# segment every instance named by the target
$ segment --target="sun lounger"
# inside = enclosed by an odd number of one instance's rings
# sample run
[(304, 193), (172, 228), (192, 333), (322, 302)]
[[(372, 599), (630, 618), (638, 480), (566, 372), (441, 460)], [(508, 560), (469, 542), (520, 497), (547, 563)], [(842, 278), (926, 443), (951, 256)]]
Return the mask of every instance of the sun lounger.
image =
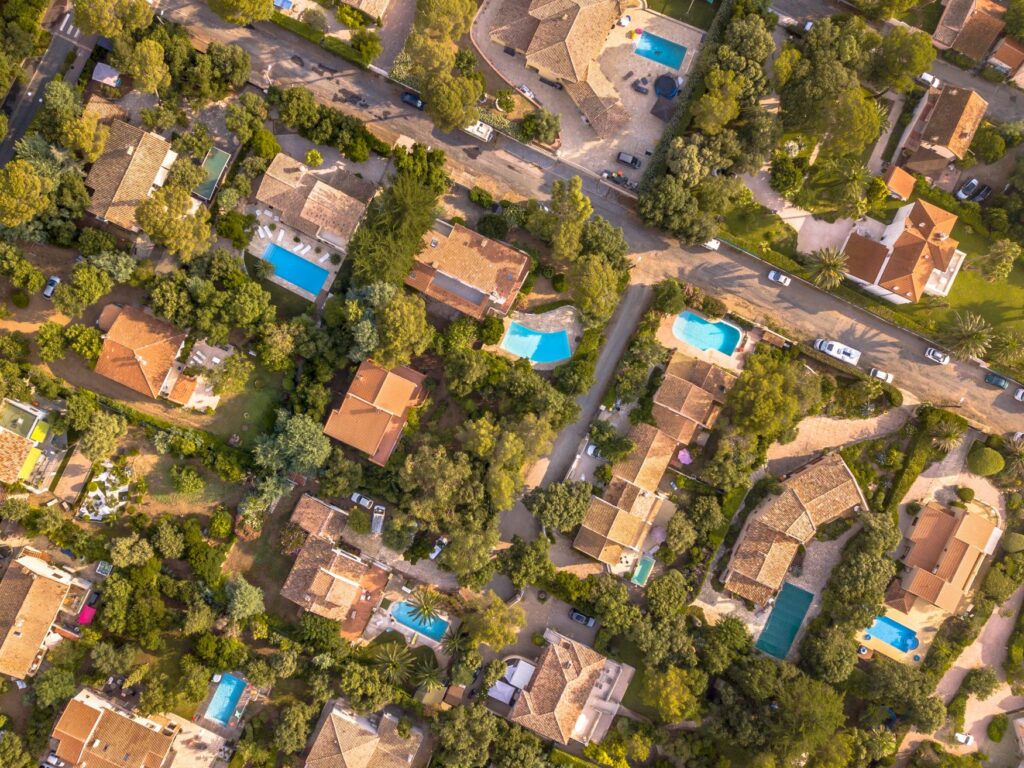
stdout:
[(276, 240), (277, 242), (281, 242), (283, 238), (284, 233), (284, 229), (278, 229), (277, 234)]
[(322, 264), (330, 258), (330, 254), (328, 253), (323, 255), (319, 258), (318, 262)]

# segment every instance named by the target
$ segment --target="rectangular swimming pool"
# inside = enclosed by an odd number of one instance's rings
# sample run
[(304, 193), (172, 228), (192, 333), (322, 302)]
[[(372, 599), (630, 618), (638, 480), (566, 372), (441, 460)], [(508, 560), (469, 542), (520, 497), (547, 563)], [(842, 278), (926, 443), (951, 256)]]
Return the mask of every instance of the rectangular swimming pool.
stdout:
[(519, 357), (526, 358), (535, 363), (554, 363), (569, 359), (572, 355), (567, 331), (563, 330), (551, 332), (544, 332), (533, 330), (515, 322), (511, 322), (507, 332), (500, 345), (504, 349)]
[(651, 33), (644, 30), (633, 51), (638, 55), (673, 69), (681, 69), (688, 48), (684, 46)]
[(315, 297), (322, 291), (330, 273), (325, 269), (313, 263), (274, 243), (270, 243), (264, 252), (263, 259), (272, 264), (274, 268), (274, 274)]
[(224, 151), (214, 146), (207, 154), (202, 166), (206, 174), (206, 178), (192, 193), (204, 201), (211, 200), (218, 184), (231, 157), (230, 153)]
[(871, 626), (865, 632), (864, 639), (868, 640), (874, 637), (903, 652), (908, 652), (915, 649), (920, 645), (915, 631), (886, 616), (877, 616)]
[(675, 320), (672, 328), (673, 336), (703, 351), (715, 350), (729, 356), (733, 354), (739, 344), (742, 334), (738, 327), (725, 321), (710, 321), (686, 309)]
[(779, 594), (767, 623), (757, 641), (756, 647), (766, 653), (778, 659), (784, 659), (788, 653), (813, 599), (813, 594), (786, 582)]
[(645, 554), (639, 560), (634, 573), (631, 578), (631, 582), (641, 587), (645, 586), (652, 572), (655, 562), (654, 558)]
[(409, 602), (401, 601), (391, 605), (390, 612), (396, 621), (418, 633), (436, 642), (440, 641), (449, 627), (449, 622), (441, 617), (436, 616), (426, 622), (414, 614), (413, 607)]
[(238, 703), (247, 686), (246, 682), (230, 674), (224, 674), (219, 682), (206, 710), (206, 717), (223, 725), (228, 725), (235, 717)]

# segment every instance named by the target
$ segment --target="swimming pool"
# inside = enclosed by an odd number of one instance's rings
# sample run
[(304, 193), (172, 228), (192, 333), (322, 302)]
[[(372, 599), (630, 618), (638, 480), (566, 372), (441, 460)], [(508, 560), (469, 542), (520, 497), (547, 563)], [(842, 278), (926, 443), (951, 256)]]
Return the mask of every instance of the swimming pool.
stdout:
[(270, 243), (263, 254), (263, 259), (272, 264), (274, 268), (274, 274), (310, 294), (317, 296), (323, 288), (330, 273), (325, 269), (313, 263), (274, 243)]
[(228, 725), (235, 717), (238, 703), (247, 686), (246, 682), (230, 674), (224, 674), (219, 682), (206, 710), (206, 717), (223, 725)]
[(724, 321), (709, 321), (686, 309), (675, 320), (672, 327), (673, 333), (677, 338), (701, 350), (715, 350), (727, 355), (732, 355), (738, 345), (742, 334), (738, 327)]
[(526, 358), (535, 363), (554, 363), (569, 359), (571, 354), (567, 331), (563, 330), (548, 332), (535, 331), (515, 322), (511, 322), (507, 332), (500, 345), (504, 349), (519, 357)]
[(636, 569), (631, 579), (632, 583), (642, 587), (646, 585), (655, 563), (654, 559), (648, 555), (643, 555), (638, 562)]
[(405, 601), (392, 604), (390, 610), (391, 615), (401, 624), (426, 637), (439, 643), (449, 626), (449, 622), (443, 618), (435, 617), (428, 622), (424, 622), (414, 614), (412, 605)]
[(638, 55), (674, 69), (680, 69), (688, 49), (684, 46), (646, 31), (644, 31), (637, 43), (633, 52)]
[(778, 659), (784, 659), (787, 655), (812, 601), (813, 594), (786, 582), (780, 592), (768, 620), (756, 644), (757, 648)]
[(206, 171), (206, 177), (202, 183), (193, 190), (193, 194), (205, 201), (210, 200), (231, 157), (230, 154), (214, 146), (208, 153), (201, 167)]
[(920, 645), (915, 631), (885, 616), (877, 616), (872, 624), (865, 633), (864, 639), (876, 638), (901, 651), (908, 652), (915, 649)]

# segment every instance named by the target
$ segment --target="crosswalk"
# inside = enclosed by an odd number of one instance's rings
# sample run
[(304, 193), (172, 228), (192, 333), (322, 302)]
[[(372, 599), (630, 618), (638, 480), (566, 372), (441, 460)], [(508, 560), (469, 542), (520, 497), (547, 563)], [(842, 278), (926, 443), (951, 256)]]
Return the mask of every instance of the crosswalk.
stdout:
[(73, 24), (73, 14), (69, 12), (64, 15), (59, 26), (59, 32), (73, 40), (77, 40), (80, 36), (81, 30)]

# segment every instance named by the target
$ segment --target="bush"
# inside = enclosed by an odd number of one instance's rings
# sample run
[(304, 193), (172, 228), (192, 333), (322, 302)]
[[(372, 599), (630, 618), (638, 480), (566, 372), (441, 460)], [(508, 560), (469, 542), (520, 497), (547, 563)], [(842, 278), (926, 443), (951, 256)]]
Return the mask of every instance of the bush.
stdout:
[(490, 209), (494, 203), (494, 199), (490, 192), (478, 186), (474, 186), (469, 190), (468, 197), (471, 202), (485, 209)]
[(351, 29), (360, 29), (366, 26), (373, 21), (371, 17), (361, 11), (343, 3), (339, 3), (336, 12), (336, 19), (342, 24)]
[(989, 739), (996, 743), (1001, 742), (1004, 736), (1008, 726), (1008, 715), (1000, 713), (994, 716), (987, 726), (987, 734)]
[(30, 298), (28, 293), (24, 290), (19, 288), (11, 291), (11, 302), (16, 308), (23, 309), (29, 306)]
[(771, 166), (770, 186), (773, 190), (786, 197), (791, 197), (797, 194), (803, 186), (804, 180), (803, 170), (787, 155), (779, 153), (772, 159)]
[(318, 44), (324, 39), (324, 32), (316, 28), (312, 25), (290, 17), (278, 11), (274, 11), (272, 18), (272, 22), (283, 28), (296, 34), (314, 43)]
[(1001, 545), (1006, 552), (1012, 554), (1024, 551), (1024, 534), (1012, 531), (1006, 533), (1001, 540)]
[(999, 473), (1005, 467), (1005, 461), (1000, 453), (985, 446), (981, 442), (976, 442), (969, 452), (967, 462), (968, 469), (974, 474), (984, 477), (988, 477)]
[(480, 338), (483, 343), (488, 345), (499, 344), (504, 333), (504, 323), (500, 318), (493, 316), (487, 316), (481, 323), (480, 334)]
[(509, 229), (509, 225), (506, 219), (499, 214), (487, 213), (480, 217), (477, 224), (477, 231), (481, 234), (487, 237), (499, 240), (503, 240), (507, 237)]
[(709, 320), (716, 320), (726, 316), (727, 308), (724, 302), (716, 297), (709, 295), (705, 296), (701, 304), (701, 311), (706, 315)]
[(353, 532), (361, 534), (368, 534), (371, 530), (371, 516), (369, 511), (356, 505), (349, 513), (347, 525)]
[(521, 133), (527, 142), (535, 140), (544, 144), (551, 144), (557, 141), (560, 129), (560, 117), (545, 110), (539, 110), (525, 116), (522, 120), (520, 126)]
[(552, 286), (555, 291), (561, 293), (566, 291), (568, 287), (568, 280), (565, 273), (556, 273), (552, 279)]
[(972, 501), (975, 497), (975, 491), (971, 488), (965, 487), (961, 487), (956, 489), (956, 494), (961, 501), (968, 502)]

